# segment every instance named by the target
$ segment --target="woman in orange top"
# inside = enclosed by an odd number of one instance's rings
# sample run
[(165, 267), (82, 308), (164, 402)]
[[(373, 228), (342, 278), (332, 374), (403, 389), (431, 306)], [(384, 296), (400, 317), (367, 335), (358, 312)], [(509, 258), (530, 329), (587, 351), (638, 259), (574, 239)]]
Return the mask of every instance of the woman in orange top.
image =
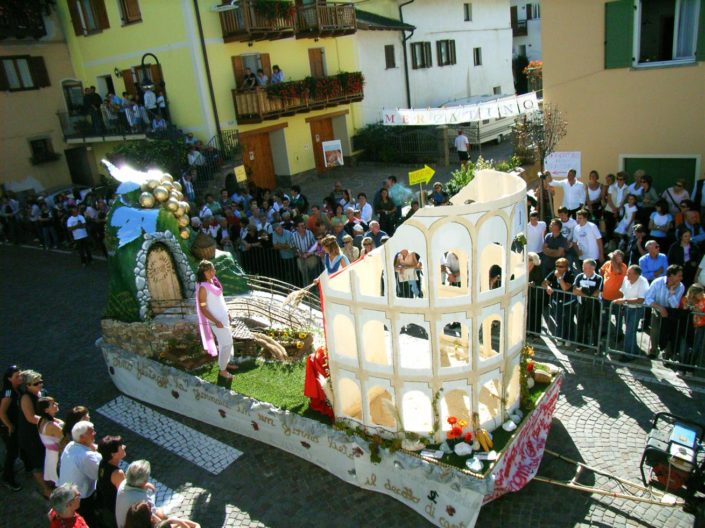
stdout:
[[(705, 287), (697, 283), (689, 287), (686, 294), (681, 298), (680, 309), (690, 310), (685, 336), (685, 340), (681, 342), (681, 361), (683, 364), (701, 367), (705, 367)], [(690, 367), (683, 367), (678, 374), (692, 373), (693, 369)]]
[[(602, 334), (603, 338), (607, 333), (608, 326), (611, 322), (612, 301), (622, 297), (621, 287), (627, 272), (627, 266), (624, 262), (624, 253), (620, 250), (615, 250), (609, 255), (610, 259), (603, 264), (599, 271), (603, 278), (603, 288), (602, 292), (603, 306)], [(621, 334), (621, 328), (615, 329)]]

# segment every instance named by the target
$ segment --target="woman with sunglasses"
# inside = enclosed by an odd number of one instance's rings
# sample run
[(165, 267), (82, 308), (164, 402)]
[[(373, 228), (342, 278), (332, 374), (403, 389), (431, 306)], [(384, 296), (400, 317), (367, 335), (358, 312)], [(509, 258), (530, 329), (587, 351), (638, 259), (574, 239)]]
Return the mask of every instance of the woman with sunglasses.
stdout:
[(22, 381), (20, 369), (14, 364), (6, 370), (3, 376), (3, 383), (0, 404), (0, 432), (6, 447), (2, 483), (12, 491), (19, 491), (23, 488), (16, 483), (14, 473), (14, 464), (19, 454), (18, 434), (17, 430), (19, 414), (19, 401), (21, 395), (19, 391)]
[(18, 438), (21, 450), (24, 454), (25, 467), (26, 471), (31, 472), (43, 496), (48, 499), (51, 495), (51, 491), (43, 479), (45, 455), (45, 450), (39, 435), (38, 425), (40, 418), (36, 413), (37, 404), (43, 387), (42, 375), (32, 370), (22, 371), (22, 378), (24, 385), (23, 393), (20, 400), (20, 412), (18, 424)]
[(38, 425), (39, 435), (45, 449), (44, 480), (56, 484), (58, 481), (58, 468), (60, 444), (63, 437), (62, 428), (64, 424), (62, 420), (56, 418), (56, 414), (59, 410), (59, 406), (55, 399), (51, 397), (43, 397), (38, 399), (36, 410), (40, 418)]
[(361, 244), (362, 246), (359, 257), (360, 259), (370, 252), (375, 249), (374, 240), (370, 237), (364, 237)]

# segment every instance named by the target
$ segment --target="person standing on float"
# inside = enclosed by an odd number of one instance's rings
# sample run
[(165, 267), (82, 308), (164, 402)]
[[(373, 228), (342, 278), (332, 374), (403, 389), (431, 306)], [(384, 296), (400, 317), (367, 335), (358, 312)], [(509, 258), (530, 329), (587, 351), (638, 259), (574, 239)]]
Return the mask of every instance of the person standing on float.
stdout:
[(233, 341), (228, 310), (224, 299), (222, 286), (216, 277), (214, 265), (210, 261), (204, 260), (199, 263), (196, 275), (197, 282), (196, 291), (196, 309), (198, 316), (200, 333), (203, 345), (207, 352), (212, 356), (218, 356), (219, 376), (228, 379), (232, 379), (232, 374), (227, 370), (234, 370), (238, 367), (229, 364), (233, 349)]

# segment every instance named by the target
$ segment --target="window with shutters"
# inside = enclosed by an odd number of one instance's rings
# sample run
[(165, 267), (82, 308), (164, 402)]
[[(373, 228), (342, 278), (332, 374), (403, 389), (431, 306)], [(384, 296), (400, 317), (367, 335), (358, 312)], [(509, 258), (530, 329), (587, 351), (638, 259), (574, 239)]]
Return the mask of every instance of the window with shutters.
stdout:
[(430, 42), (419, 42), (411, 44), (412, 64), (412, 69), (417, 69), (430, 68), (432, 65), (431, 46)]
[(441, 40), (436, 42), (437, 52), (437, 62), (439, 66), (451, 65), (456, 64), (455, 44), (455, 40)]
[(384, 46), (385, 56), (385, 65), (386, 69), (391, 69), (396, 68), (395, 53), (395, 48), (393, 44)]
[(138, 0), (118, 0), (118, 4), (121, 16), (122, 24), (125, 25), (141, 22), (142, 18)]
[(475, 47), (477, 48), (473, 48), (473, 56), (474, 66), (481, 66), (482, 64), (482, 52), (481, 47)]
[(705, 60), (705, 6), (701, 0), (614, 0), (605, 3), (605, 24), (604, 65), (605, 69), (670, 65)]
[(639, 64), (684, 60), (693, 60), (695, 57), (700, 1), (696, 0), (642, 0), (638, 2), (634, 27), (638, 29), (638, 52), (636, 56)]
[[(104, 0), (68, 0), (68, 5), (74, 31), (76, 35), (90, 35), (101, 31), (110, 27)], [(136, 0), (130, 2), (121, 0), (121, 4), (137, 4)]]
[(465, 3), (463, 4), (464, 10), (464, 21), (472, 21), (472, 3)]
[(0, 89), (7, 91), (21, 91), (38, 89), (44, 87), (51, 86), (43, 57), (19, 56), (9, 56), (7, 57), (0, 57), (2, 64), (0, 71)]

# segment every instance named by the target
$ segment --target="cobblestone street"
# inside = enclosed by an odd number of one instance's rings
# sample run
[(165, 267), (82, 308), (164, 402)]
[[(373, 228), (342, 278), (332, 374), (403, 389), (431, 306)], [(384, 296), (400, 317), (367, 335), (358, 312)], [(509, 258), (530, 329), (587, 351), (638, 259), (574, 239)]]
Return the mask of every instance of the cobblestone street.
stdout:
[[(289, 527), (308, 526), (328, 527), (398, 527), (431, 526), (422, 518), (387, 496), (371, 493), (346, 484), (316, 466), (258, 442), (158, 409), (153, 410), (243, 453), (217, 475), (98, 413), (97, 409), (121, 396), (110, 380), (103, 359), (94, 343), (99, 336), (101, 315), (105, 304), (108, 276), (106, 262), (99, 261), (83, 270), (77, 256), (5, 245), (0, 248), (0, 273), (2, 285), (0, 361), (3, 366), (16, 363), (43, 373), (47, 394), (58, 398), (62, 411), (80, 403), (89, 407), (98, 435), (120, 434), (127, 440), (127, 461), (145, 458), (152, 462), (152, 477), (181, 497), (172, 503), (174, 512), (192, 518), (206, 528), (245, 526)], [(566, 376), (548, 442), (548, 448), (624, 478), (638, 480), (638, 465), (652, 414), (665, 410), (704, 422), (705, 396), (697, 391), (603, 367), (578, 360), (562, 363)], [(612, 526), (692, 527), (693, 517), (677, 509), (645, 505), (581, 493), (534, 481), (520, 492), (503, 497), (483, 508), (477, 526), (528, 527)], [(18, 477), (25, 490), (15, 494), (0, 487), (0, 528), (45, 527), (47, 505), (24, 474)], [(573, 469), (545, 458), (540, 474), (569, 479)], [(606, 486), (604, 480), (587, 475), (580, 481)]]

